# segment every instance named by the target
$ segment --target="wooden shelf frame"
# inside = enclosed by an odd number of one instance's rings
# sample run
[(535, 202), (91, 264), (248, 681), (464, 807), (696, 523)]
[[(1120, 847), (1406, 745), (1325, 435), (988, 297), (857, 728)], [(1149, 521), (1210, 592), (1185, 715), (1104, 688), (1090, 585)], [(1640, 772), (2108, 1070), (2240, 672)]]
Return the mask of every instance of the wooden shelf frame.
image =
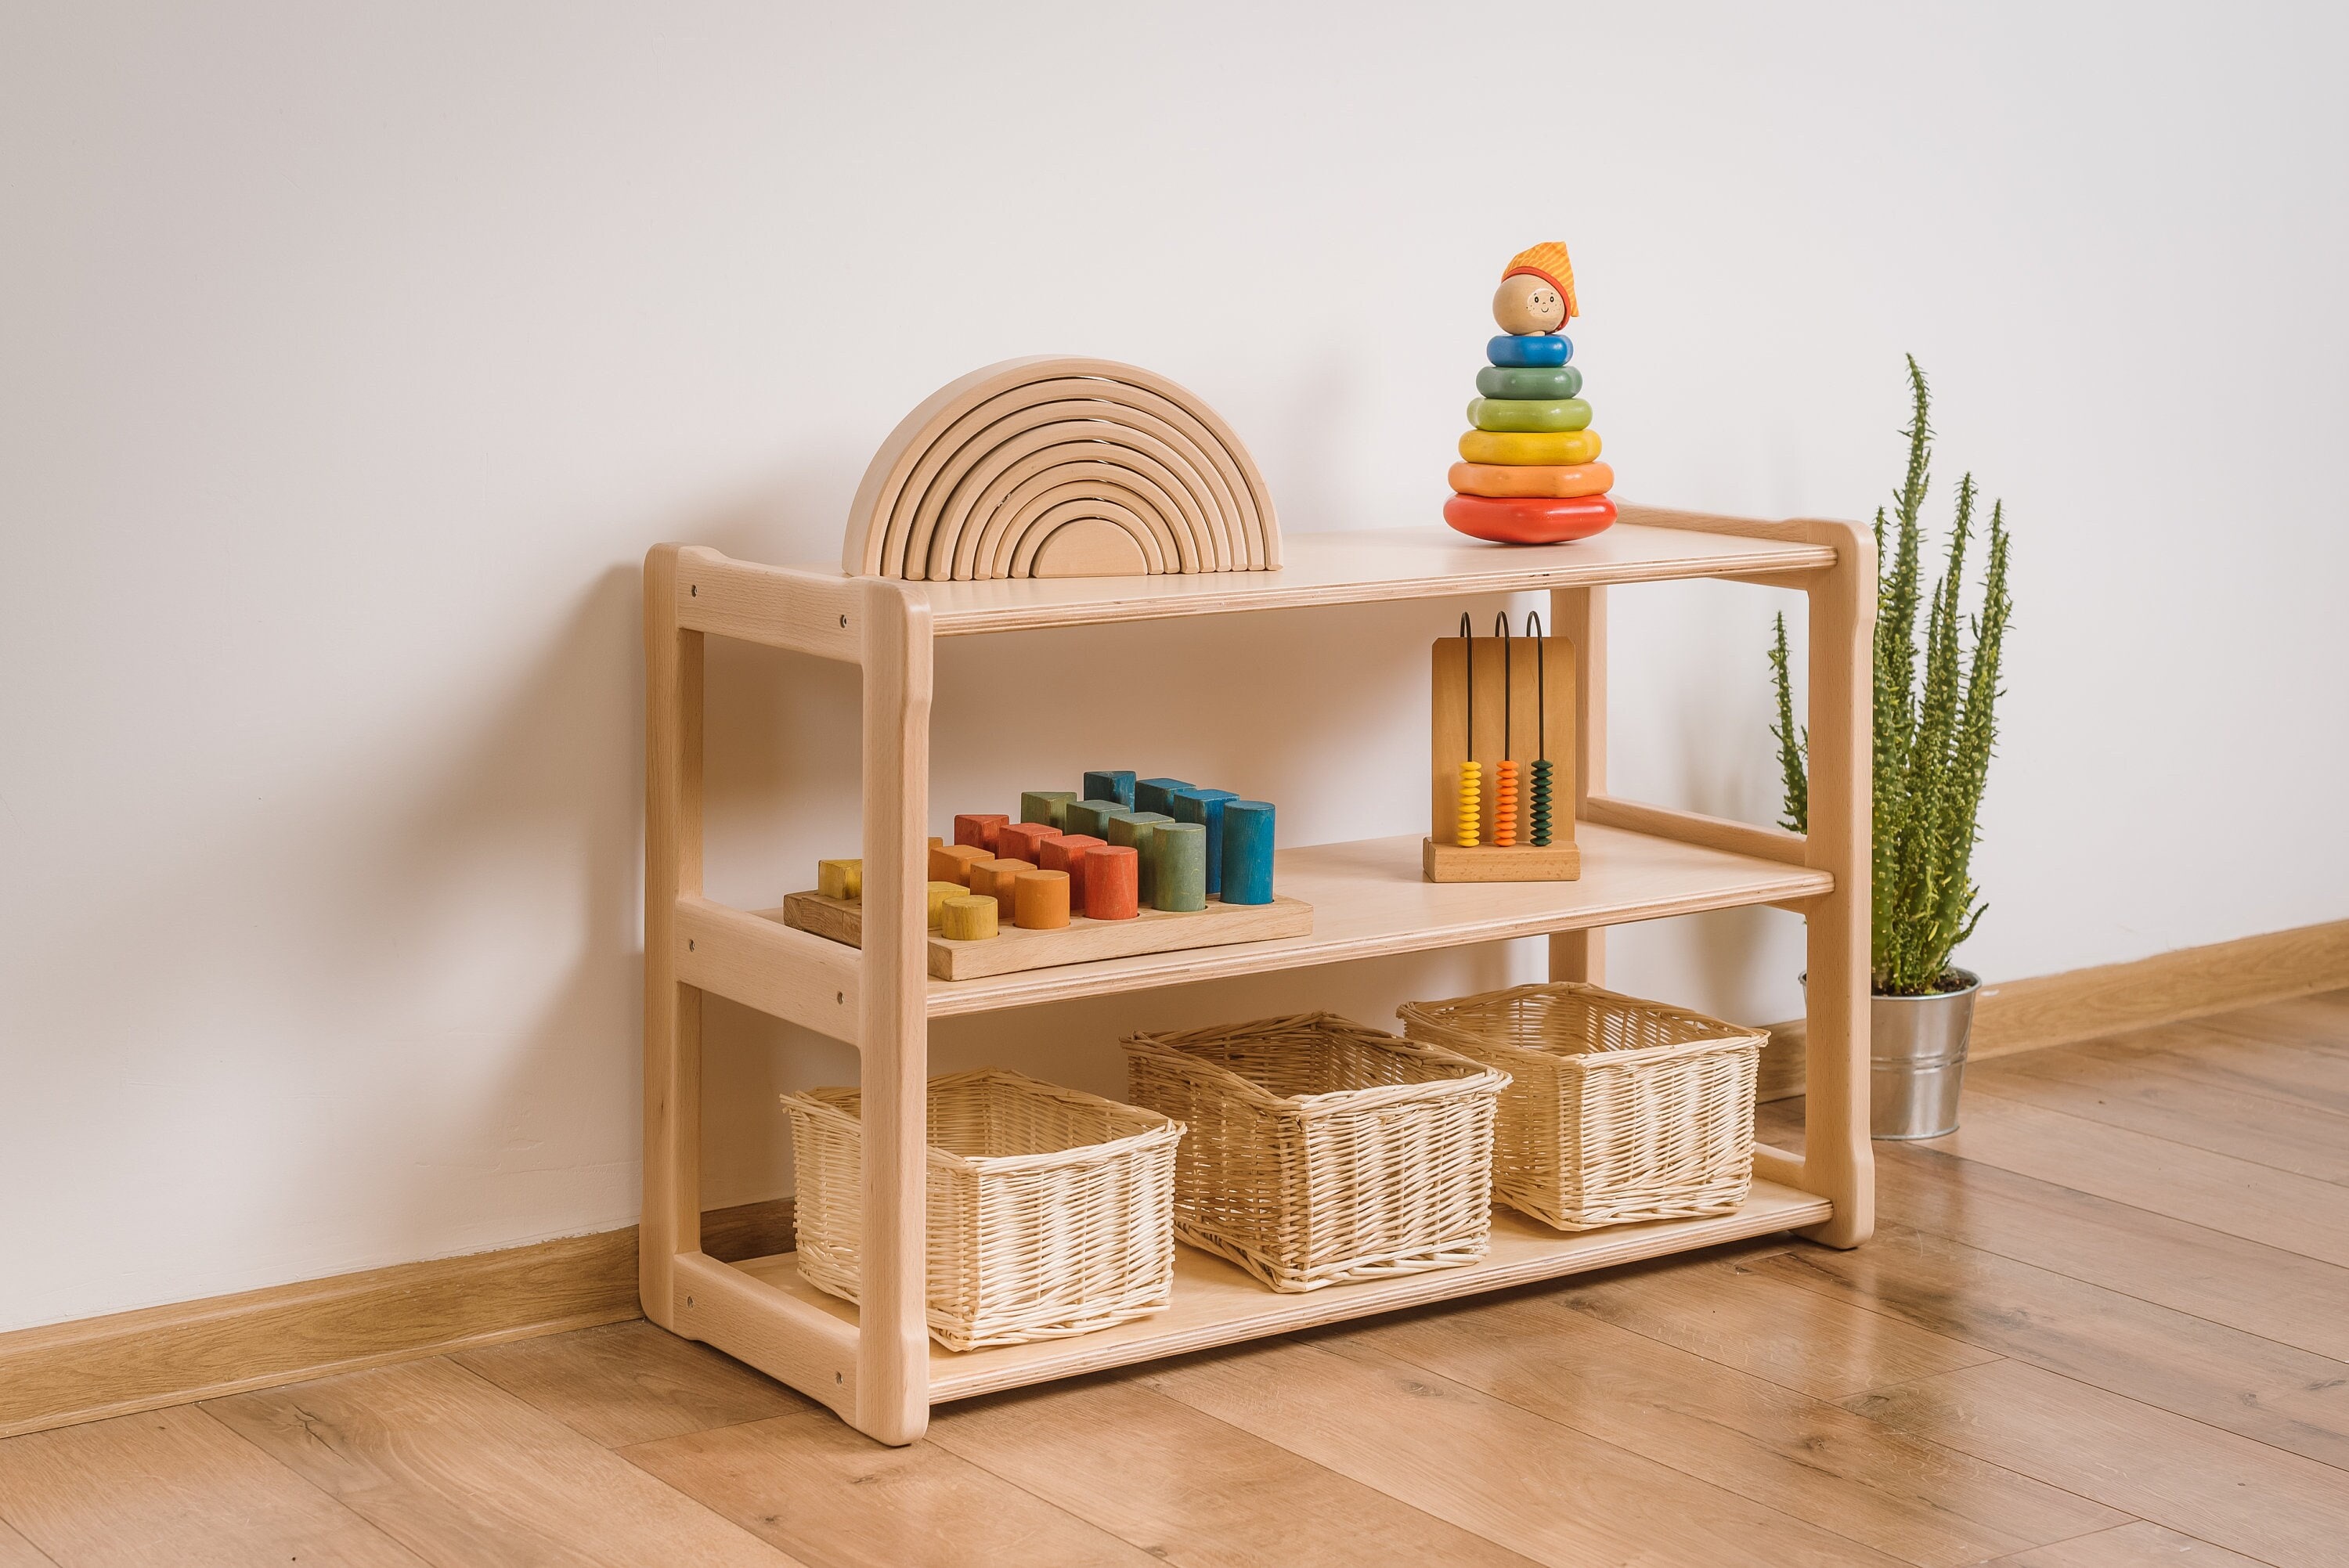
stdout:
[[(739, 562), (709, 549), (664, 543), (647, 553), (644, 1204), (638, 1274), (646, 1315), (791, 1383), (885, 1444), (919, 1439), (935, 1402), (1779, 1230), (1852, 1247), (1872, 1232), (1873, 1181), (1868, 1123), (1870, 692), (1876, 564), (1868, 531), (1832, 521), (1766, 521), (1626, 506), (1615, 529), (1572, 545), (1495, 549), (1424, 531), (1292, 537), (1279, 572), (1142, 578), (919, 583)], [(933, 1351), (924, 1324), (924, 1108), (929, 1017), (1519, 936), (1547, 934), (1552, 977), (1603, 981), (1606, 925), (1756, 903), (1795, 910), (1806, 919), (1806, 1153), (1756, 1147), (1754, 1197), (1735, 1215), (1559, 1236), (1497, 1210), (1493, 1256), (1479, 1265), (1289, 1296), (1232, 1286), (1211, 1260), (1183, 1251), (1174, 1306), (1154, 1319), (1068, 1340), (960, 1357)], [(954, 982), (929, 980), (924, 956), (930, 713), (936, 639), (958, 634), (1520, 591), (1548, 591), (1552, 627), (1577, 645), (1576, 811), (1586, 873), (1574, 884), (1434, 884), (1419, 881), (1416, 836), (1282, 851), (1279, 878), (1325, 912), (1312, 935)], [(1616, 583), (1709, 577), (1790, 587), (1809, 597), (1811, 832), (1801, 835), (1618, 799), (1606, 792), (1606, 588)], [(704, 641), (724, 635), (854, 665), (861, 669), (864, 947), (855, 951), (703, 896), (701, 790)], [(804, 1288), (790, 1253), (734, 1266), (700, 1250), (700, 1015), (706, 990), (858, 1046), (864, 1106), (865, 1253), (861, 1311)]]

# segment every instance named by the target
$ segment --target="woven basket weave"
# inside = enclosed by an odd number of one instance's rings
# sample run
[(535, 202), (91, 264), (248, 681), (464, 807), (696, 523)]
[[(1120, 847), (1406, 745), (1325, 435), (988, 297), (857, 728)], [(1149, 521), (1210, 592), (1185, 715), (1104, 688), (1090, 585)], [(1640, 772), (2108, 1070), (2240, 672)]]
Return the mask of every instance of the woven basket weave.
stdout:
[(1186, 1243), (1230, 1260), (1276, 1292), (1303, 1292), (1342, 1282), (1389, 1277), (1475, 1262), (1486, 1253), (1491, 1216), (1490, 1176), (1495, 1105), (1506, 1076), (1452, 1054), (1321, 1013), (1126, 1040), (1130, 1098), (1189, 1126), (1175, 1165), (1174, 1233)]
[(1498, 1200), (1557, 1229), (1577, 1231), (1641, 1221), (1689, 1218), (1734, 1212), (1750, 1191), (1755, 1065), (1767, 1034), (1577, 983), (1532, 985), (1433, 1004), (1409, 1003), (1397, 1010), (1409, 1036), (1509, 1072), (1513, 1082), (1502, 1096), (1495, 1138), (1495, 1186)]
[[(1163, 1310), (1170, 1301), (1173, 1274), (1172, 1203), (1175, 1151), (1185, 1128), (1157, 1114), (1000, 1070), (982, 1070), (934, 1078), (927, 1088), (926, 1316), (930, 1336), (953, 1351), (1017, 1344), (1085, 1333)], [(802, 1276), (817, 1288), (852, 1302), (858, 1300), (862, 1209), (860, 1095), (853, 1088), (819, 1088), (781, 1097), (792, 1121), (797, 1169), (797, 1253)]]

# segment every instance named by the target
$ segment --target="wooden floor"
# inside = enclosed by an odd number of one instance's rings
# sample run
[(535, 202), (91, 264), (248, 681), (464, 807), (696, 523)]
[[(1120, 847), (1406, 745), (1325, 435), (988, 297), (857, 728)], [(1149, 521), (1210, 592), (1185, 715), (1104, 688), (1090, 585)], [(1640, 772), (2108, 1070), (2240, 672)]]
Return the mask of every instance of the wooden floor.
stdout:
[[(807, 1401), (719, 1356), (636, 1322), (0, 1441), (0, 1568), (175, 1563), (953, 1565), (1174, 1564), (2013, 1564), (2041, 1568), (2349, 1563), (2349, 991), (1976, 1065), (1960, 1133), (1932, 1145), (1878, 1145), (1883, 1228), (1868, 1247), (1843, 1253), (1779, 1239), (942, 1408), (926, 1440), (905, 1450), (874, 1447)], [(1792, 1101), (1763, 1109), (1769, 1135), (1791, 1140)]]

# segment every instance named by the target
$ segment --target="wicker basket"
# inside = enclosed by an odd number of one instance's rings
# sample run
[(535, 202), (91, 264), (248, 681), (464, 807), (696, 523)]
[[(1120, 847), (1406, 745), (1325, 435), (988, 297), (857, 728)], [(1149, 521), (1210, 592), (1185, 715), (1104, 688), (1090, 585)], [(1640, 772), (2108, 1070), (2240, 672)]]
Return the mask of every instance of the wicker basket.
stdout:
[(1451, 1054), (1320, 1013), (1165, 1036), (1138, 1035), (1127, 1037), (1130, 1098), (1189, 1125), (1175, 1166), (1174, 1233), (1185, 1243), (1230, 1260), (1277, 1292), (1302, 1292), (1341, 1282), (1394, 1276), (1475, 1262), (1486, 1252), (1491, 1217), (1490, 1170), (1495, 1100), (1507, 1077)]
[(1397, 1010), (1409, 1036), (1507, 1071), (1514, 1081), (1500, 1100), (1494, 1181), (1498, 1200), (1557, 1229), (1578, 1231), (1629, 1222), (1722, 1214), (1740, 1208), (1750, 1190), (1755, 1065), (1766, 1035), (1681, 1009), (1572, 983), (1532, 985), (1433, 1004), (1410, 1003)]
[[(1079, 1335), (1163, 1310), (1170, 1301), (1173, 1272), (1172, 1197), (1176, 1148), (1185, 1130), (1160, 1115), (1000, 1070), (982, 1070), (934, 1078), (927, 1089), (926, 1320), (932, 1337), (957, 1351)], [(797, 1223), (799, 1270), (811, 1285), (852, 1302), (858, 1299), (862, 1205), (860, 1095), (852, 1088), (819, 1088), (781, 1097), (792, 1120), (798, 1177)]]

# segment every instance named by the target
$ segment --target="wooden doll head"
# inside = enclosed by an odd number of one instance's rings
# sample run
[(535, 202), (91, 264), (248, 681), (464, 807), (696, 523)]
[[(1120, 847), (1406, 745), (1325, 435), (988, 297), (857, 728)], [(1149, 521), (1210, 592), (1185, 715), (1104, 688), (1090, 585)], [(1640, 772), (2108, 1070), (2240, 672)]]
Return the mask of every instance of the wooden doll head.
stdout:
[(1547, 334), (1557, 331), (1568, 318), (1565, 299), (1556, 284), (1537, 273), (1526, 272), (1505, 276), (1493, 299), (1494, 318), (1505, 332), (1518, 335)]

